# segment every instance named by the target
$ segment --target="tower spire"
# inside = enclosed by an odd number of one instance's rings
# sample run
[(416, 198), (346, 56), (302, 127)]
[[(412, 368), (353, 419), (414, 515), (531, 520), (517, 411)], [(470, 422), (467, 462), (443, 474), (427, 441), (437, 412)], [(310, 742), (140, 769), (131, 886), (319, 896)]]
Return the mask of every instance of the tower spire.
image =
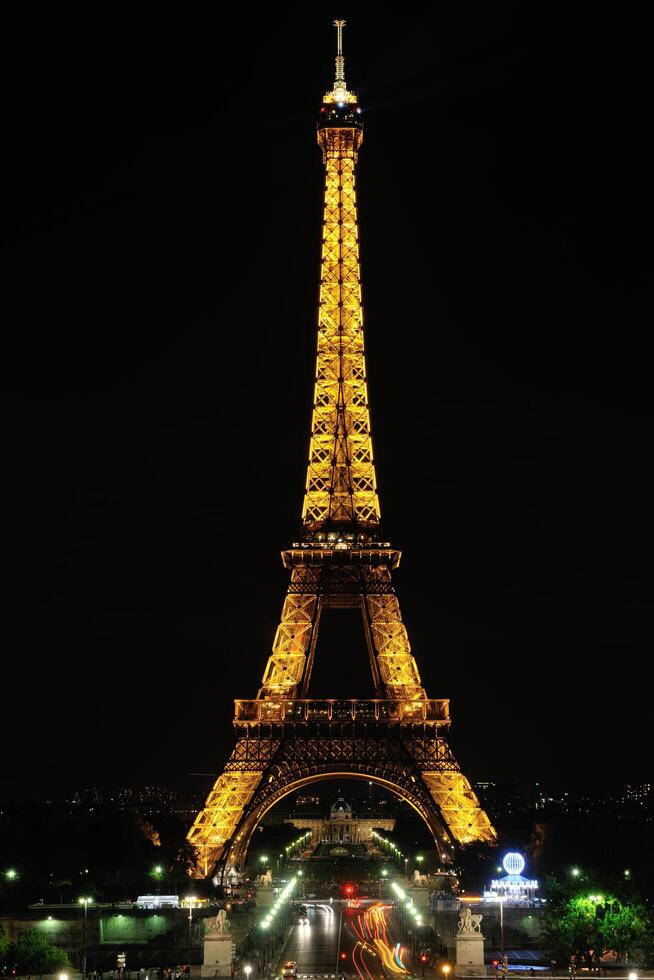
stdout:
[(336, 67), (334, 89), (342, 88), (345, 89), (344, 60), (342, 49), (342, 29), (346, 25), (346, 21), (337, 19), (332, 23), (337, 29), (337, 55), (335, 61)]

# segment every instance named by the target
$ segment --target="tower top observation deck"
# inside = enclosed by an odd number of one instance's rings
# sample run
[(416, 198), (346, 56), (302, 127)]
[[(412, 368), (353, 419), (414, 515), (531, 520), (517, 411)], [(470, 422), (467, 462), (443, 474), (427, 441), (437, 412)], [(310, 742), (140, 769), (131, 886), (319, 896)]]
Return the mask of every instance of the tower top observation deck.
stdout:
[(356, 94), (348, 90), (345, 79), (344, 68), (344, 59), (342, 51), (342, 32), (346, 22), (342, 20), (334, 20), (334, 25), (337, 29), (337, 51), (335, 73), (335, 79), (332, 89), (327, 91), (323, 97), (318, 120), (318, 129), (343, 127), (348, 128), (362, 129), (360, 115), (361, 111)]

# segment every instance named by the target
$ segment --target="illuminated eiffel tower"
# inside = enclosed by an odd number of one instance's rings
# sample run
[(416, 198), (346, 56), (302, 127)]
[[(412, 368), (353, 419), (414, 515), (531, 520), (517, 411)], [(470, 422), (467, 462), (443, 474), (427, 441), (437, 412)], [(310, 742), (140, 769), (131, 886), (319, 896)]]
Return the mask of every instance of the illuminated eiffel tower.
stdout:
[[(326, 170), (315, 386), (309, 459), (300, 539), (281, 554), (291, 577), (273, 647), (256, 700), (235, 701), (236, 746), (187, 836), (197, 850), (197, 876), (226, 871), (241, 864), (253, 832), (270, 808), (286, 794), (319, 779), (353, 777), (377, 782), (408, 802), (430, 827), (441, 862), (452, 861), (455, 843), (495, 842), (496, 833), (444, 738), (450, 724), (448, 700), (429, 700), (422, 685), (390, 576), (402, 556), (382, 535), (371, 435), (365, 367), (355, 183), (356, 157), (363, 138), (358, 98), (346, 87), (342, 43), (343, 21), (337, 20), (336, 80), (321, 102), (317, 133)], [(312, 700), (309, 691), (321, 613), (326, 608), (360, 608), (376, 696), (368, 700)]]

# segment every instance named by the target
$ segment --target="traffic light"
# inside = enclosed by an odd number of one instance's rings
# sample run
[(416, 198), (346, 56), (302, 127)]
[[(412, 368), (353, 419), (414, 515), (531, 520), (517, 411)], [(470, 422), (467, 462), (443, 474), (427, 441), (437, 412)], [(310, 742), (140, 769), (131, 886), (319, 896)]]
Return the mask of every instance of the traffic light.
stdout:
[(347, 952), (343, 951), (341, 951), (340, 955), (340, 959), (342, 960), (346, 960), (348, 955)]
[(429, 958), (428, 954), (426, 952), (422, 952), (420, 955), (420, 962), (425, 964), (428, 962)]
[(347, 896), (351, 896), (352, 895), (354, 890), (352, 885), (347, 883), (344, 887), (344, 891)]

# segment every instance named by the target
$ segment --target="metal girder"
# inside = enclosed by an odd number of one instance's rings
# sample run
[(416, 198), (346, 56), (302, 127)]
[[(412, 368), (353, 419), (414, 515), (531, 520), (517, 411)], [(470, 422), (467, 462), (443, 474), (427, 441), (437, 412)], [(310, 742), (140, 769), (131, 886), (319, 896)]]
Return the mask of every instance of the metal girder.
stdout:
[(288, 793), (318, 779), (344, 777), (364, 778), (381, 784), (412, 806), (425, 822), (433, 835), (442, 861), (452, 862), (452, 840), (446, 824), (412, 758), (410, 746), (405, 739), (372, 732), (368, 735), (320, 736), (309, 733), (284, 739), (268, 766), (229, 843), (225, 846), (219, 866), (223, 872), (240, 863), (247, 849), (251, 835), (270, 808)]
[(325, 161), (325, 185), (316, 372), (309, 458), (302, 518), (305, 526), (315, 530), (327, 523), (378, 526), (380, 515), (370, 427), (365, 363), (355, 182), (356, 158), (362, 135), (360, 130), (322, 128), (318, 135)]

